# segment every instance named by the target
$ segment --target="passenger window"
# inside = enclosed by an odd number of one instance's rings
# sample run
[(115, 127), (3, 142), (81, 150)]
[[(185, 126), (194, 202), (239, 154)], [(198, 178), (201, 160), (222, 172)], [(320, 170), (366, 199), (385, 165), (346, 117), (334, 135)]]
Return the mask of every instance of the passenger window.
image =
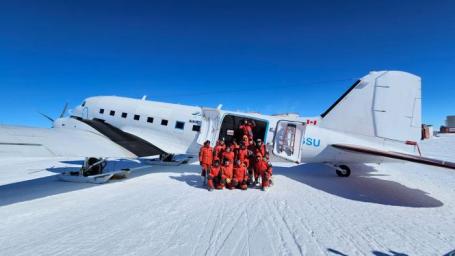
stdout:
[(153, 123), (154, 119), (153, 117), (148, 117), (147, 120), (148, 123)]
[(127, 118), (127, 113), (123, 112), (121, 116), (123, 118)]
[(99, 112), (100, 114), (104, 114), (104, 109), (100, 109)]
[(199, 125), (193, 125), (192, 130), (193, 131), (200, 132), (201, 126)]
[(110, 113), (111, 116), (115, 116), (115, 111), (113, 110), (111, 110)]
[(185, 123), (180, 121), (177, 121), (175, 125), (176, 130), (177, 129), (179, 129), (183, 130), (184, 128)]
[(168, 120), (162, 119), (161, 121), (161, 125), (166, 126), (168, 125)]
[(136, 121), (140, 120), (140, 115), (134, 115), (134, 120), (138, 120)]

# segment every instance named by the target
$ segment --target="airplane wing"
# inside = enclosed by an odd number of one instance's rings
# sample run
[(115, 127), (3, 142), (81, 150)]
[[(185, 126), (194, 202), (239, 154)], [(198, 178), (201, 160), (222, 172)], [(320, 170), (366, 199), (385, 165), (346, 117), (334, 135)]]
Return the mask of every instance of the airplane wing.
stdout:
[[(139, 157), (153, 156), (167, 153), (162, 149), (166, 149), (169, 152), (177, 152), (175, 151), (169, 151), (169, 148), (165, 147), (165, 145), (159, 145), (161, 148), (149, 142), (154, 140), (148, 140), (139, 134), (141, 133), (136, 134), (128, 130), (125, 131), (107, 123), (96, 119), (92, 120), (78, 120), (91, 128), (89, 129), (94, 130), (96, 133), (101, 134), (125, 149), (131, 152), (135, 155)], [(71, 120), (74, 122), (78, 122), (79, 121)]]
[(335, 148), (348, 151), (357, 153), (370, 155), (384, 157), (417, 163), (422, 164), (440, 167), (452, 169), (455, 169), (455, 163), (446, 161), (440, 160), (409, 154), (390, 151), (379, 150), (371, 148), (353, 145), (343, 144), (332, 144), (331, 146)]
[(37, 128), (14, 126), (8, 126), (0, 125), (0, 157), (4, 158), (11, 157), (102, 157), (133, 158), (138, 156), (136, 154), (96, 131), (87, 127), (87, 129), (63, 128)]

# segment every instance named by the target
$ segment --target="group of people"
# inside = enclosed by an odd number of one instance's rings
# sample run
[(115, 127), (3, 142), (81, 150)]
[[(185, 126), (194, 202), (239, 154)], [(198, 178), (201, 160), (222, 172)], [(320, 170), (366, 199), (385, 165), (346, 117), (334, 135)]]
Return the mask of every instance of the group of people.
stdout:
[[(272, 182), (272, 166), (269, 160), (269, 155), (266, 146), (260, 138), (254, 140), (253, 131), (255, 123), (244, 119), (238, 130), (242, 135), (242, 139), (240, 143), (235, 140), (228, 145), (222, 140), (218, 140), (214, 148), (211, 148), (210, 141), (206, 141), (199, 151), (199, 161), (202, 168), (201, 177), (207, 181), (207, 186), (209, 191), (216, 189), (240, 189), (245, 190), (250, 186), (259, 186), (264, 190), (268, 188)], [(262, 182), (259, 184), (259, 179)]]

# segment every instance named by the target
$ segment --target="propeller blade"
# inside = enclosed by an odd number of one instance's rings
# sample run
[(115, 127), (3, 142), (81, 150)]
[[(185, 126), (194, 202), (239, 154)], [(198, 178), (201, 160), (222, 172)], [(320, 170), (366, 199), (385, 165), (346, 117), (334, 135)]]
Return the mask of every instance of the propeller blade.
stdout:
[(40, 112), (38, 113), (40, 114), (44, 117), (52, 122), (54, 122), (54, 119), (47, 115)]
[(68, 107), (68, 103), (65, 103), (63, 110), (59, 117), (61, 118), (64, 117), (65, 113), (66, 114)]

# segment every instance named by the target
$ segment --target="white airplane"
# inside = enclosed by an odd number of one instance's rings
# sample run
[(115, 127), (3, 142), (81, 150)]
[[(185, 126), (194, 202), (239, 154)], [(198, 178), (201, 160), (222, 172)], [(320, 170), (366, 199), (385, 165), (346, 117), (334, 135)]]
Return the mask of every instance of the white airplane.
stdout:
[(37, 128), (6, 126), (0, 126), (0, 157), (40, 156), (53, 157), (100, 157), (133, 158), (160, 155), (169, 157), (181, 154), (197, 154), (201, 144), (208, 139), (213, 147), (218, 139), (222, 138), (228, 142), (242, 138), (237, 129), (241, 121), (246, 119), (255, 121), (254, 137), (264, 139), (274, 156), (295, 163), (317, 163), (328, 164), (334, 167), (338, 176), (347, 177), (351, 172), (350, 166), (354, 164), (407, 161), (454, 169), (455, 163), (446, 162), (421, 156), (417, 146), (421, 136), (421, 79), (417, 76), (402, 71), (381, 71), (370, 73), (357, 81), (332, 105), (322, 115), (315, 117), (301, 117), (297, 115), (267, 115), (229, 111), (218, 108), (208, 108), (165, 103), (146, 100), (111, 96), (91, 97), (75, 108), (69, 117), (62, 116), (54, 121), (52, 128)]

